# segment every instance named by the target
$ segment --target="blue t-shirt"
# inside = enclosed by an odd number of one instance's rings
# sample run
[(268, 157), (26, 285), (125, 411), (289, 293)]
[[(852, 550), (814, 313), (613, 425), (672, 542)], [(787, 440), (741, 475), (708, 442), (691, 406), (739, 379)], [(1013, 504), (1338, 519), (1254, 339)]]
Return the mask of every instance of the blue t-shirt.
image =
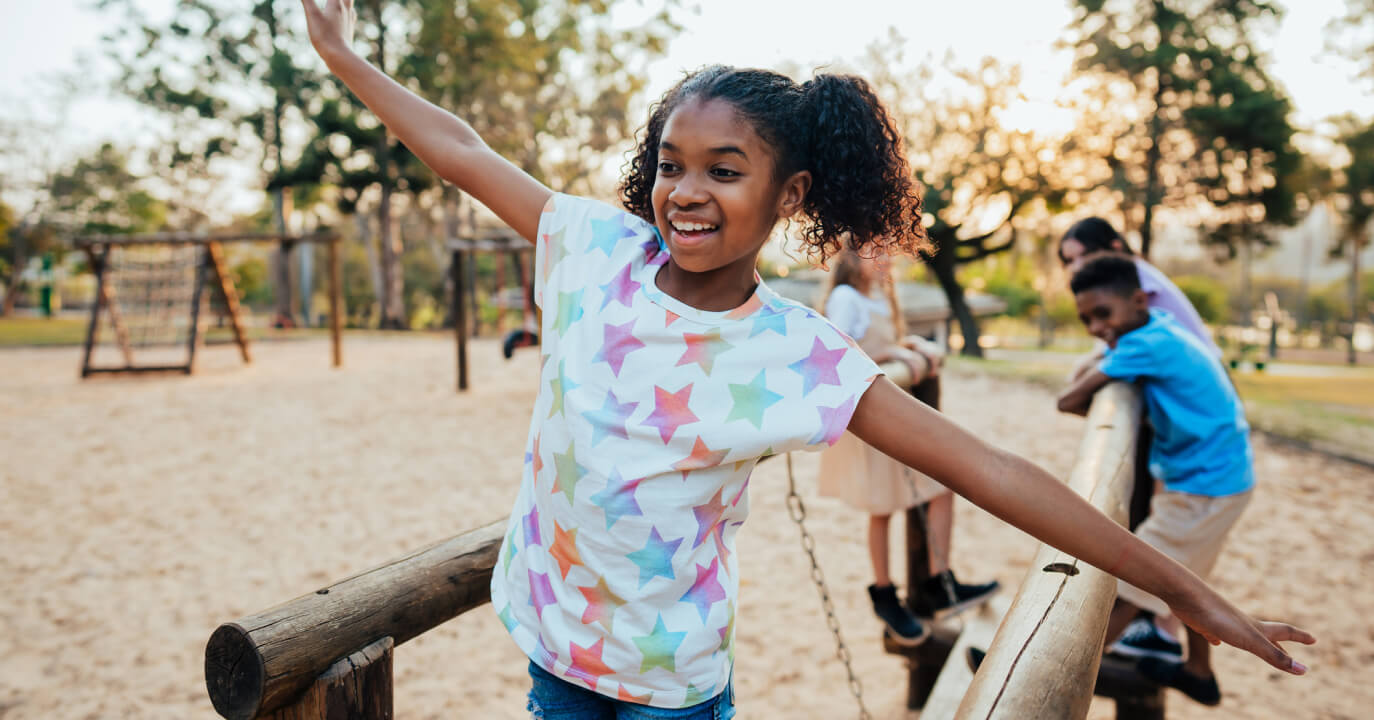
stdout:
[(1155, 434), (1150, 455), (1151, 472), (1165, 483), (1167, 490), (1216, 497), (1231, 495), (1251, 489), (1254, 483), (1249, 430), (1241, 403), (1221, 364), (1197, 338), (1180, 326), (1168, 312), (1152, 309), (1147, 324), (1120, 337), (1116, 347), (1107, 350), (1098, 368), (1111, 379), (1140, 383)]

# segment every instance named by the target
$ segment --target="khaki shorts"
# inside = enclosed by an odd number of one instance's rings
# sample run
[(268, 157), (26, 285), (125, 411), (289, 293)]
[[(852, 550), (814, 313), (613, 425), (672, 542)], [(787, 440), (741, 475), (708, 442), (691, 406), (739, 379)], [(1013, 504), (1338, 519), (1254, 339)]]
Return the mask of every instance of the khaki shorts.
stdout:
[[(1155, 494), (1151, 501), (1150, 515), (1137, 527), (1135, 534), (1148, 544), (1186, 567), (1201, 578), (1206, 579), (1214, 566), (1228, 534), (1250, 501), (1254, 492), (1250, 491), (1222, 497), (1213, 497), (1165, 490)], [(1158, 598), (1123, 581), (1118, 582), (1118, 597), (1162, 617), (1170, 614), (1167, 604)]]

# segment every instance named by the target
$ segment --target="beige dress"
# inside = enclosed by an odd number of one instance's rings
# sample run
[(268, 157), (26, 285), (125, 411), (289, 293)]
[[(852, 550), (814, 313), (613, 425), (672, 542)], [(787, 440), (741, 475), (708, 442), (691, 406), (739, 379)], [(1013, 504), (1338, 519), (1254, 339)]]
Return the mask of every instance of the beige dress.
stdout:
[[(918, 505), (950, 491), (931, 478), (911, 469), (864, 443), (851, 433), (845, 432), (833, 446), (823, 451), (820, 460), (820, 492), (822, 496), (838, 498), (850, 505), (871, 514), (886, 515)], [(867, 354), (874, 357), (898, 347), (887, 300), (869, 298), (846, 286), (838, 286), (826, 303), (826, 313), (841, 329), (850, 334)], [(855, 315), (867, 311), (867, 322), (854, 321)]]

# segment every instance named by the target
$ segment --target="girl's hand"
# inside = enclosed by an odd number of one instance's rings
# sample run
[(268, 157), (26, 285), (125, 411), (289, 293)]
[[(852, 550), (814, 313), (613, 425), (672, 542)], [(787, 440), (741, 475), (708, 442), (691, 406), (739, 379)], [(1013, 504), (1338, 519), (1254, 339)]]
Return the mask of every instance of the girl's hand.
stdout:
[(302, 0), (307, 22), (309, 36), (312, 44), (323, 59), (328, 63), (331, 57), (349, 50), (356, 22), (356, 11), (352, 0), (326, 0), (323, 10), (316, 0)]
[(1283, 642), (1297, 642), (1309, 645), (1315, 643), (1315, 638), (1304, 630), (1285, 623), (1258, 621), (1235, 608), (1213, 592), (1211, 602), (1194, 607), (1171, 606), (1176, 616), (1195, 631), (1202, 635), (1214, 646), (1223, 642), (1256, 655), (1278, 669), (1296, 675), (1304, 675), (1308, 668), (1294, 659), (1276, 643)]

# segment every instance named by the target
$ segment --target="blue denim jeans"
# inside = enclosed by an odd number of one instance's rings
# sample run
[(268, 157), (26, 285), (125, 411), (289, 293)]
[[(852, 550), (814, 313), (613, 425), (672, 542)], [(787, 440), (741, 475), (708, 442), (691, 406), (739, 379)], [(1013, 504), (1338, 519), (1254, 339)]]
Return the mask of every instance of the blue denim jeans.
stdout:
[(531, 661), (529, 668), (532, 684), (527, 708), (536, 720), (729, 720), (735, 716), (733, 686), (729, 682), (719, 695), (703, 703), (685, 708), (661, 708), (618, 700), (560, 679)]

